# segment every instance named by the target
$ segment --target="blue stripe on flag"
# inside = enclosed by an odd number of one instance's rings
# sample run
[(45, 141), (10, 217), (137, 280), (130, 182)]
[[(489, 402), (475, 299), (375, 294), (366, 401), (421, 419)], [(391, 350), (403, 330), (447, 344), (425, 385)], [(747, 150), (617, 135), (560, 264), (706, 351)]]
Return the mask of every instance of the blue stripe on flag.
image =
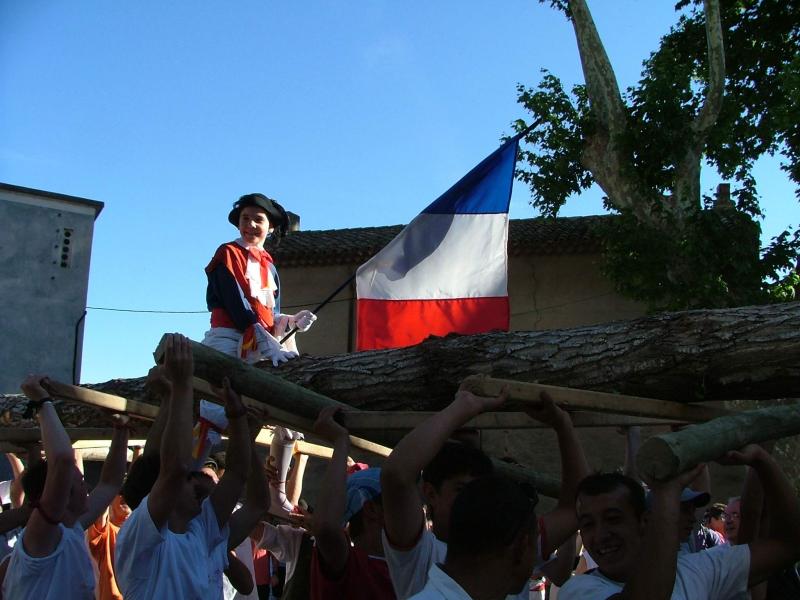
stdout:
[(488, 214), (507, 213), (509, 208), (519, 136), (515, 136), (486, 158), (422, 212), (432, 214)]

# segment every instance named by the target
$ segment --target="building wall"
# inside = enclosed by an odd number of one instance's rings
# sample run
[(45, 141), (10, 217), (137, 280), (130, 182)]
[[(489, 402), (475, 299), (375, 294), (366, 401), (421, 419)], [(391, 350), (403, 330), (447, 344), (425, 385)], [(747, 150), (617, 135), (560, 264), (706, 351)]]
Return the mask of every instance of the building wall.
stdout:
[(600, 274), (600, 254), (563, 254), (516, 256), (509, 258), (509, 292), (512, 330), (524, 331), (575, 327), (636, 318), (646, 313), (643, 305), (623, 297), (613, 290), (613, 284)]
[[(511, 313), (511, 329), (519, 331), (574, 327), (639, 317), (644, 314), (644, 306), (618, 295), (609, 281), (599, 273), (599, 254), (573, 254), (567, 255), (512, 256), (509, 263), (509, 290)], [(320, 312), (318, 322), (306, 333), (297, 335), (300, 351), (318, 356), (345, 353), (354, 349), (354, 285), (351, 284)], [(291, 313), (304, 308), (312, 309), (355, 272), (357, 265), (282, 268), (278, 265), (283, 291), (283, 312)]]
[(44, 373), (60, 381), (73, 382), (73, 367), (77, 378), (80, 374), (80, 368), (83, 327), (82, 318), (86, 303), (91, 249), (94, 220), (101, 204), (83, 204), (25, 192), (13, 191), (3, 187), (0, 191), (0, 303), (3, 313), (3, 335), (0, 341), (0, 392), (18, 392), (20, 382), (30, 372)]
[[(298, 347), (301, 352), (319, 356), (345, 353), (355, 349), (355, 314), (354, 310), (355, 286), (353, 281), (343, 290), (318, 315), (318, 321), (306, 332), (297, 334)], [(291, 314), (303, 309), (312, 310), (354, 273), (358, 265), (341, 265), (283, 268), (277, 263), (282, 289), (282, 313)]]

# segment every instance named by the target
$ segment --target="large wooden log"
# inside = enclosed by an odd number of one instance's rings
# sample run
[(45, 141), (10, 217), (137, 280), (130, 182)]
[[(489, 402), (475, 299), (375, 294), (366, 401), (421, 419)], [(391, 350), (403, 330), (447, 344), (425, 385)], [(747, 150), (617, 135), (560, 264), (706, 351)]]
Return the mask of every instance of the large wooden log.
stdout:
[[(766, 306), (670, 313), (635, 320), (570, 329), (432, 338), (412, 348), (363, 352), (318, 358), (305, 355), (278, 368), (260, 364), (265, 371), (356, 408), (380, 410), (438, 410), (450, 402), (459, 382), (469, 375), (484, 374), (492, 377), (678, 401), (800, 397), (800, 301)], [(114, 380), (91, 387), (124, 397), (141, 400), (144, 394), (144, 378), (129, 380)], [(105, 425), (94, 410), (71, 406), (62, 415), (71, 426)], [(7, 424), (24, 423), (18, 396), (0, 396), (0, 418)]]
[(705, 423), (688, 426), (682, 430), (650, 437), (641, 446), (636, 458), (638, 468), (641, 473), (656, 480), (665, 480), (689, 469), (700, 463), (715, 460), (728, 451), (738, 449), (747, 444), (777, 439), (800, 434), (800, 405), (792, 404), (747, 411), (714, 419)]
[(800, 397), (800, 302), (776, 305), (669, 313), (635, 320), (569, 329), (433, 338), (411, 348), (363, 352), (319, 358), (303, 357), (277, 368), (263, 366), (272, 373), (363, 410), (439, 410), (451, 401), (458, 385), (467, 376), (481, 374), (493, 377), (684, 402), (706, 400)]

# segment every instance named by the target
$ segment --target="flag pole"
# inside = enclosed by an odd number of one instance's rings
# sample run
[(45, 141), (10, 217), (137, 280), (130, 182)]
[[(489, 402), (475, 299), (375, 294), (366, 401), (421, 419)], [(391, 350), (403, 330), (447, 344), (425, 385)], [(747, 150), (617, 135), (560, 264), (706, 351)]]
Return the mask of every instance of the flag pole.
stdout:
[[(354, 273), (333, 292), (315, 308), (311, 311), (316, 314), (329, 303), (349, 284), (355, 279), (357, 273)], [(299, 329), (295, 326), (280, 340), (280, 344), (282, 344), (293, 336)]]

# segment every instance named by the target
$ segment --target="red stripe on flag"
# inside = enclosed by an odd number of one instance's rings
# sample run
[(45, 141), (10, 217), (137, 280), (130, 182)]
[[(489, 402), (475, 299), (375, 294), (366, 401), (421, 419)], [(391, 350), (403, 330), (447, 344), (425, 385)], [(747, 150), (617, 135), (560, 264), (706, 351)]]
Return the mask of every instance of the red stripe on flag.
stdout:
[(358, 299), (357, 304), (357, 350), (371, 350), (404, 347), (414, 345), (431, 335), (442, 336), (452, 333), (473, 334), (497, 330), (509, 331), (509, 306), (508, 297), (483, 297), (475, 298), (440, 300), (392, 300)]

